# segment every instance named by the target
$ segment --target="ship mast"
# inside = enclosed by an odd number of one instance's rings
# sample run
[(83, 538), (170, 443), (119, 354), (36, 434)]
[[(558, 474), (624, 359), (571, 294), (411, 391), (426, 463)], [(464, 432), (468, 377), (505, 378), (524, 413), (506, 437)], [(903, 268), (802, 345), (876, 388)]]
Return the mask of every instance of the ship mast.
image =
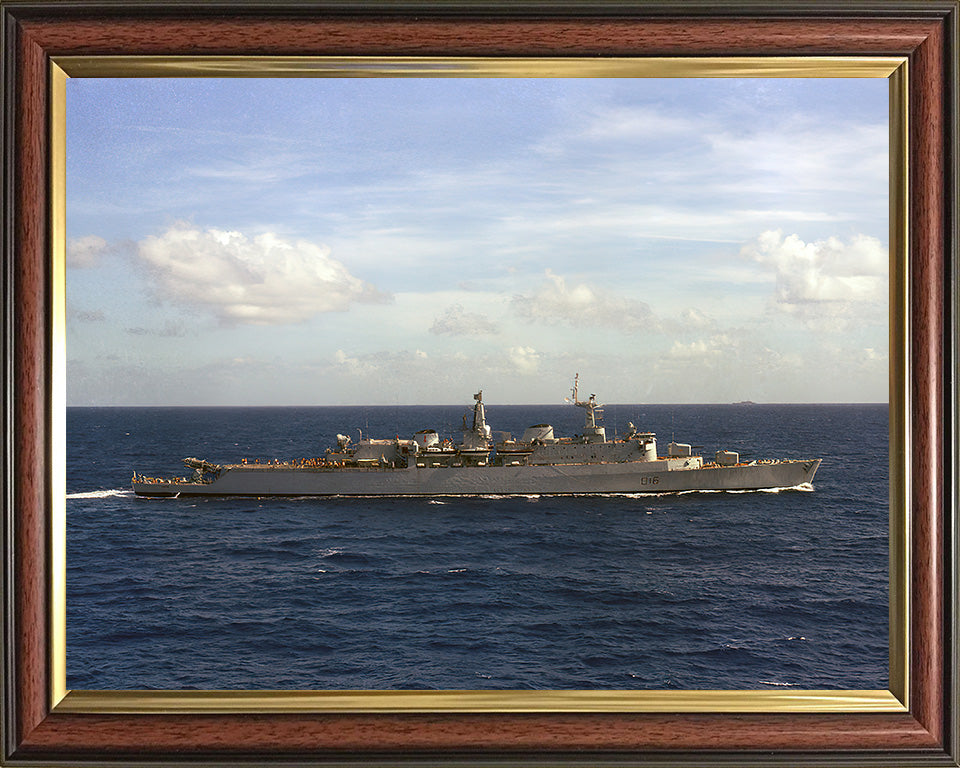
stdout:
[(578, 382), (579, 376), (578, 372), (575, 376), (574, 385), (572, 391), (572, 401), (575, 406), (586, 409), (585, 420), (585, 427), (595, 429), (597, 426), (596, 420), (598, 416), (602, 418), (602, 404), (597, 403), (595, 394), (591, 394), (586, 402), (578, 400)]

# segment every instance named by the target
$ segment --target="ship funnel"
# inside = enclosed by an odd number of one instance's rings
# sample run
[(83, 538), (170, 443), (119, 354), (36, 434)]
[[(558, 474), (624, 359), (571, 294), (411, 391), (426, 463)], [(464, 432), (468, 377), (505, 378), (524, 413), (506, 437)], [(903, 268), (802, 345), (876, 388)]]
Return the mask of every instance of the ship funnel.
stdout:
[(522, 442), (531, 443), (535, 441), (539, 441), (545, 443), (555, 443), (556, 441), (552, 425), (548, 424), (539, 424), (528, 427), (525, 431), (522, 437)]
[(426, 429), (417, 432), (414, 436), (414, 440), (419, 447), (424, 449), (439, 444), (440, 440), (437, 432), (432, 429)]

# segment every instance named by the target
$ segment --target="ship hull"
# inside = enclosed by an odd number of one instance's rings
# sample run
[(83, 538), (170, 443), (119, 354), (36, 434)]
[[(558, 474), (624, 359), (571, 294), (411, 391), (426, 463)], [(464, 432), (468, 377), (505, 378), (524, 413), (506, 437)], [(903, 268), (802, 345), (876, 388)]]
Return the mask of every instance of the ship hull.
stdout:
[(820, 459), (809, 459), (687, 469), (656, 469), (660, 462), (631, 462), (529, 466), (443, 467), (415, 467), (405, 468), (355, 467), (321, 468), (247, 465), (227, 467), (212, 482), (174, 481), (133, 482), (133, 490), (140, 496), (377, 496), (500, 495), (529, 494), (564, 495), (620, 493), (670, 493), (688, 491), (720, 491), (789, 488), (812, 482), (820, 463)]

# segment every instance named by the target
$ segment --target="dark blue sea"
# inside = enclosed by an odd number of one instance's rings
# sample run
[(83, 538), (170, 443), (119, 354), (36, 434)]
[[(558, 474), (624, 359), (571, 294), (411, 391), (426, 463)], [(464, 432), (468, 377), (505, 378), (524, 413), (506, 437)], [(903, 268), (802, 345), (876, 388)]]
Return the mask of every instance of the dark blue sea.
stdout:
[[(673, 436), (710, 454), (719, 448), (741, 451), (742, 458), (822, 457), (813, 490), (644, 496), (430, 498), (140, 499), (128, 490), (133, 470), (155, 476), (185, 474), (180, 458), (191, 455), (217, 462), (314, 456), (333, 444), (337, 433), (408, 437), (427, 426), (454, 437), (466, 407), (69, 408), (67, 470), (67, 686), (74, 689), (635, 689), (887, 688), (888, 675), (888, 411), (886, 405), (608, 405), (604, 411), (608, 435), (633, 421), (640, 430), (656, 431), (663, 450)], [(493, 428), (519, 434), (530, 424), (551, 422), (558, 434), (574, 435), (582, 427), (582, 410), (568, 406), (490, 406), (486, 415)]]

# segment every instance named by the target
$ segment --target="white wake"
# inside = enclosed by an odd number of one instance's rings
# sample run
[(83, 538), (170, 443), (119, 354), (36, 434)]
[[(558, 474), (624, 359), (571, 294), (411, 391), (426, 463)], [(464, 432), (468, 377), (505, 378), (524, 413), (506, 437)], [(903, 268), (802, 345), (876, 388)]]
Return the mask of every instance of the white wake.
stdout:
[(134, 496), (133, 491), (128, 489), (112, 489), (108, 490), (100, 490), (87, 492), (71, 493), (66, 495), (66, 499), (91, 499), (115, 497), (125, 498)]

